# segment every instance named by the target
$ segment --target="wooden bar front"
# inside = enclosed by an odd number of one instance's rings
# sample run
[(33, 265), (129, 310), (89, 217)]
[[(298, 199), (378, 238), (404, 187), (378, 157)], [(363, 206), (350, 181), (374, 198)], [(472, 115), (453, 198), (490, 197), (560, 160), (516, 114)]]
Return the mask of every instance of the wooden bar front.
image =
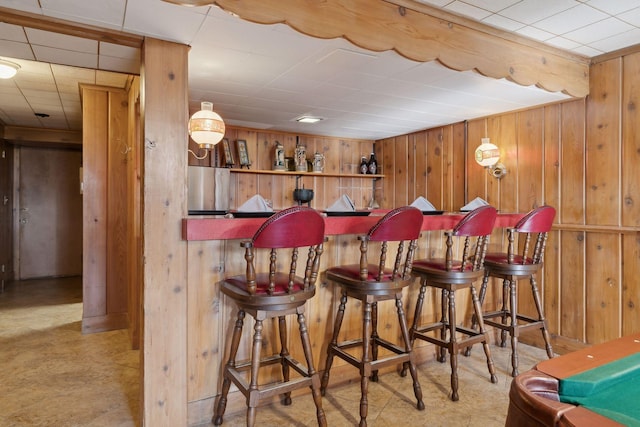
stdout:
[[(182, 220), (182, 238), (187, 241), (188, 262), (188, 396), (190, 425), (211, 416), (214, 401), (219, 392), (221, 364), (225, 360), (231, 328), (235, 319), (236, 309), (233, 303), (225, 299), (220, 292), (218, 283), (225, 277), (243, 273), (245, 268), (244, 252), (239, 243), (241, 239), (250, 239), (266, 218), (234, 218), (193, 216)], [(305, 307), (315, 366), (323, 371), (327, 345), (330, 340), (339, 296), (339, 289), (326, 279), (324, 272), (330, 266), (348, 263), (357, 263), (359, 259), (359, 245), (355, 235), (365, 233), (389, 210), (373, 210), (369, 216), (325, 217), (325, 234), (329, 236), (322, 258), (319, 278), (316, 284), (316, 294)], [(464, 213), (446, 213), (442, 215), (425, 215), (422, 228), (423, 232), (419, 241), (418, 257), (439, 256), (445, 250), (441, 230), (450, 229), (463, 217)], [(393, 301), (379, 303), (379, 330), (393, 341), (400, 338)], [(351, 300), (347, 306), (341, 334), (349, 338), (361, 336), (361, 315), (358, 306)], [(336, 359), (333, 369), (332, 381), (345, 382), (358, 378), (358, 371)], [(263, 354), (279, 351), (275, 325), (265, 321), (263, 335), (266, 339)], [(497, 217), (495, 243), (501, 245), (501, 228), (513, 225), (525, 214), (502, 213)], [(253, 325), (252, 320), (246, 320), (245, 332), (238, 356), (239, 360), (248, 359), (251, 345), (250, 335)], [(458, 297), (459, 311), (462, 315), (461, 320), (469, 325), (472, 312), (470, 298), (462, 291)], [(405, 293), (404, 307), (411, 323), (419, 286), (415, 285)], [(436, 316), (435, 307), (440, 300), (439, 296), (427, 292), (423, 314), (425, 321)], [(433, 346), (416, 342), (416, 353), (420, 364), (433, 360)], [(290, 347), (291, 353), (301, 361), (303, 354), (295, 335), (297, 324), (293, 322), (288, 325), (288, 332), (291, 337)], [(229, 395), (228, 412), (245, 410), (244, 396), (234, 392)], [(271, 379), (269, 372), (261, 373), (263, 382)]]

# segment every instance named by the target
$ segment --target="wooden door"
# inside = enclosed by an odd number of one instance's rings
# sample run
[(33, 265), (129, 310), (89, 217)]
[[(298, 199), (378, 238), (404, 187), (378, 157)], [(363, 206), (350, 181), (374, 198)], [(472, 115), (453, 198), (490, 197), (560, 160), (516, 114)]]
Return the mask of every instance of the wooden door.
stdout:
[(0, 139), (0, 293), (4, 289), (4, 285), (8, 282), (13, 279), (13, 187), (12, 172), (13, 174), (13, 146)]
[(44, 148), (20, 147), (19, 152), (18, 193), (17, 225), (18, 229), (17, 255), (18, 265), (16, 278), (21, 280), (33, 278), (82, 275), (82, 197), (80, 193), (79, 169), (81, 165), (81, 151), (75, 150)]

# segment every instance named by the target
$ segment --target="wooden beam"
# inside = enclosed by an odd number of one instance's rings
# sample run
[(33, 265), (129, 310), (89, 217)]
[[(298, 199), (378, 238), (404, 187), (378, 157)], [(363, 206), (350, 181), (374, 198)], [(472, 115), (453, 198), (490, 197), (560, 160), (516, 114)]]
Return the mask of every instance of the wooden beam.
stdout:
[(69, 21), (50, 17), (45, 17), (8, 8), (0, 7), (0, 23), (6, 23), (31, 28), (79, 37), (98, 41), (105, 42), (137, 48), (141, 48), (144, 37), (128, 33)]
[(216, 4), (222, 8), (248, 21), (264, 24), (284, 23), (304, 34), (319, 38), (331, 38), (342, 37), (362, 48), (378, 52), (393, 50), (409, 59), (421, 62), (438, 61), (448, 68), (460, 71), (474, 70), (485, 76), (499, 79), (505, 78), (525, 86), (535, 85), (552, 92), (562, 92), (575, 97), (585, 97), (589, 92), (589, 59), (503, 32), (476, 22), (426, 6), (411, 0), (317, 0), (301, 2), (297, 0), (166, 0), (175, 3), (191, 5)]
[(48, 129), (10, 126), (5, 126), (3, 138), (15, 144), (25, 145), (28, 144), (56, 144), (64, 146), (78, 146), (82, 144), (82, 131), (75, 131)]

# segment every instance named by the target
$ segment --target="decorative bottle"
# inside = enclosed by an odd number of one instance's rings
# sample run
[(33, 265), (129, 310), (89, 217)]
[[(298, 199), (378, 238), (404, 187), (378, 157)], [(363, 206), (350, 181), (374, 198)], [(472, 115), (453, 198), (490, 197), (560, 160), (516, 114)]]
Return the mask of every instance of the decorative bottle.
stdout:
[(370, 156), (369, 160), (367, 164), (368, 174), (376, 174), (378, 170), (378, 167), (377, 160), (375, 155), (376, 154), (372, 152)]
[(367, 174), (368, 172), (368, 167), (367, 158), (364, 156), (362, 156), (361, 161), (359, 168), (359, 173), (362, 174)]

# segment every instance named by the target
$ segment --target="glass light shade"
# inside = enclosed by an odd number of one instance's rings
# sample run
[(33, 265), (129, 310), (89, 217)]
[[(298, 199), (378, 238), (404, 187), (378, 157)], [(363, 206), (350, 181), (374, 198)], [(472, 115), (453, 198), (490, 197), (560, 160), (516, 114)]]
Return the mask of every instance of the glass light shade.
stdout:
[(482, 138), (482, 142), (480, 146), (479, 145), (475, 151), (475, 159), (478, 164), (484, 167), (490, 167), (496, 164), (499, 160), (500, 154), (499, 150), (497, 146), (491, 143), (489, 138)]
[(0, 60), (0, 78), (4, 79), (8, 79), (14, 77), (19, 69), (21, 69), (19, 65), (12, 62), (6, 61), (4, 60)]
[(194, 141), (202, 148), (207, 149), (211, 149), (216, 144), (221, 141), (225, 133), (225, 124), (221, 117), (213, 111), (213, 104), (210, 102), (201, 102), (201, 110), (193, 114), (190, 119), (188, 125), (189, 134)]

